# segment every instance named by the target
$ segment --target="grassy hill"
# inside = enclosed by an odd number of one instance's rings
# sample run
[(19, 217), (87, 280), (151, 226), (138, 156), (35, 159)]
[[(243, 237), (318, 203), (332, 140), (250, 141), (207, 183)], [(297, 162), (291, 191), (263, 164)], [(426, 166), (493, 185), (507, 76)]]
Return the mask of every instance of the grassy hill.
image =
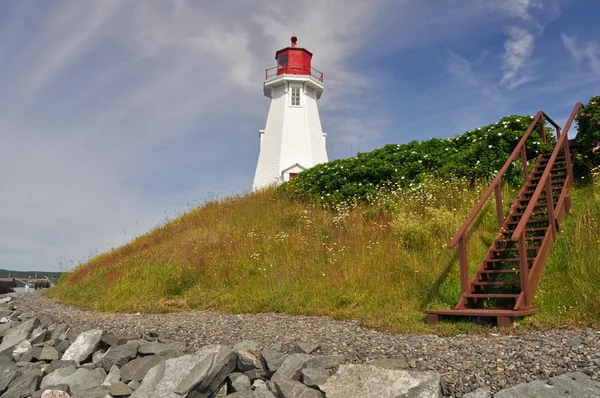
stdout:
[[(49, 294), (67, 303), (102, 311), (135, 312), (163, 312), (193, 309), (215, 309), (231, 312), (279, 312), (308, 315), (327, 315), (339, 318), (360, 318), (365, 325), (397, 332), (431, 332), (443, 334), (477, 330), (482, 326), (459, 322), (426, 326), (422, 309), (455, 305), (460, 295), (457, 254), (445, 248), (486, 187), (485, 176), (447, 177), (426, 169), (410, 182), (386, 184), (379, 175), (351, 182), (351, 186), (369, 185), (368, 192), (355, 201), (350, 194), (329, 202), (284, 187), (207, 203), (135, 239), (127, 245), (98, 256), (69, 273)], [(597, 324), (600, 317), (599, 271), (600, 245), (600, 176), (583, 180), (573, 192), (574, 210), (564, 223), (534, 302), (541, 312), (519, 323), (521, 327)], [(470, 231), (468, 251), (472, 273), (497, 233), (494, 204), (491, 200)], [(517, 185), (505, 184), (503, 197), (515, 198)], [(312, 173), (302, 181), (306, 193), (311, 189), (308, 181), (318, 180)], [(340, 175), (340, 169), (330, 168), (330, 182)], [(444, 164), (445, 146), (435, 161)], [(397, 146), (397, 156), (405, 155), (403, 146)], [(362, 160), (375, 162), (365, 153)], [(483, 151), (491, 145), (486, 143), (479, 149)], [(390, 169), (382, 162), (380, 170)], [(381, 158), (381, 150), (374, 155)]]

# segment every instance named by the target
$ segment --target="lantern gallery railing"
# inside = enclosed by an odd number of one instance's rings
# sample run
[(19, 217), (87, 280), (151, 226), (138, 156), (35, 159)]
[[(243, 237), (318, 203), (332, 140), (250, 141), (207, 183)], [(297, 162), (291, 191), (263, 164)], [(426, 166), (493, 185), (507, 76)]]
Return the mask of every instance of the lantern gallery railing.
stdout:
[(265, 80), (267, 80), (285, 74), (308, 75), (314, 80), (324, 83), (324, 74), (318, 70), (314, 68), (309, 65), (297, 65), (285, 64), (266, 69), (265, 76)]

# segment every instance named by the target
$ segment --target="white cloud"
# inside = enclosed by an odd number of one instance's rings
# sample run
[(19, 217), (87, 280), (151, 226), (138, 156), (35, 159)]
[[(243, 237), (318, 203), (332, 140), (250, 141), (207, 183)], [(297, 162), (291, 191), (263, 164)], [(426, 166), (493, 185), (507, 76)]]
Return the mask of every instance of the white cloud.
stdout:
[(595, 76), (600, 77), (600, 45), (596, 42), (590, 41), (578, 47), (576, 36), (569, 36), (563, 33), (561, 37), (563, 44), (565, 47), (576, 61), (582, 64), (587, 64), (587, 65)]
[(499, 1), (492, 1), (487, 3), (494, 9), (505, 13), (510, 16), (520, 18), (524, 20), (529, 20), (531, 17), (528, 11), (529, 8), (533, 2), (530, 0), (503, 0)]
[(523, 28), (513, 26), (508, 29), (508, 38), (504, 45), (504, 52), (503, 56), (501, 84), (511, 89), (532, 80), (533, 78), (529, 71), (530, 59), (533, 53), (535, 45), (533, 35)]

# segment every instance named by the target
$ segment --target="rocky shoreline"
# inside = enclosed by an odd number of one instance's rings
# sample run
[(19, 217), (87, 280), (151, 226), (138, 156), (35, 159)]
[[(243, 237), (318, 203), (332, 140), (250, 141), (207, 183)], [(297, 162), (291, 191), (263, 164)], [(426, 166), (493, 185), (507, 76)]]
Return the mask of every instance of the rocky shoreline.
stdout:
[[(39, 398), (47, 387), (67, 389), (75, 396), (130, 396), (134, 397), (190, 396), (279, 397), (374, 397), (395, 396), (418, 397), (499, 397), (539, 396), (547, 398), (558, 396), (600, 397), (600, 384), (596, 380), (600, 371), (600, 331), (592, 329), (539, 331), (508, 335), (461, 335), (449, 338), (427, 335), (396, 335), (362, 328), (357, 321), (338, 321), (325, 317), (299, 317), (276, 314), (227, 315), (209, 311), (163, 314), (102, 314), (59, 304), (38, 293), (12, 295), (10, 302), (0, 304), (0, 395), (10, 397), (28, 393)], [(146, 370), (143, 376), (131, 380), (131, 368)], [(76, 382), (85, 375), (89, 379), (84, 387)], [(361, 379), (365, 392), (351, 383)], [(393, 385), (397, 392), (380, 390), (387, 385)], [(76, 347), (88, 347), (73, 358)], [(278, 368), (287, 361), (282, 372)]]

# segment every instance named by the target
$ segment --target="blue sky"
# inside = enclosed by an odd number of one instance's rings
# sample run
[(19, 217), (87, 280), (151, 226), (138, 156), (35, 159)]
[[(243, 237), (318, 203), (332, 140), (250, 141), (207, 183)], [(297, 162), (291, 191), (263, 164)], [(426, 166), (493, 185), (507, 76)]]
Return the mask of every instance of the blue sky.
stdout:
[(330, 158), (346, 157), (391, 143), (449, 136), (494, 121), (507, 114), (531, 114), (541, 109), (563, 123), (575, 103), (600, 93), (600, 4), (595, 0), (434, 0), (242, 1), (130, 0), (45, 1), (5, 0), (0, 5), (0, 268), (58, 270), (121, 244), (207, 199), (249, 191), (258, 157), (258, 130), (264, 128), (269, 102), (262, 94), (263, 69), (274, 66), (274, 51), (287, 45), (294, 31), (301, 45), (314, 53), (313, 65), (325, 73), (325, 91), (319, 105)]

